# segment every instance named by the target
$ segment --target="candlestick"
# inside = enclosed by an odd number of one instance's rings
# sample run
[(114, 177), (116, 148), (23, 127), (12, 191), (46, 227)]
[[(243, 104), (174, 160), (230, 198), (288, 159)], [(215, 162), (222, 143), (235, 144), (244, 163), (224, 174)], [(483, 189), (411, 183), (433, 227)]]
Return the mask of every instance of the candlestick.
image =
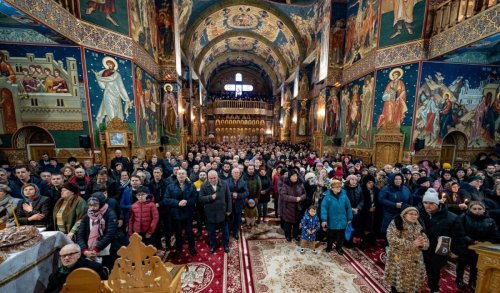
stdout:
[(15, 212), (14, 205), (13, 207), (12, 201), (10, 204), (11, 210), (13, 214), (14, 219), (16, 224), (16, 228), (19, 228), (20, 226), (17, 216)]

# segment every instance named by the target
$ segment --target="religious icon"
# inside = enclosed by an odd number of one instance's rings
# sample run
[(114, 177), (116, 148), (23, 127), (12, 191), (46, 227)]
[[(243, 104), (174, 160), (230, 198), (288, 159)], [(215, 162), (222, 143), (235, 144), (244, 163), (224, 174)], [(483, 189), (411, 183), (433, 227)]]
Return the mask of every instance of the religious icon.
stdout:
[(400, 68), (396, 68), (391, 70), (389, 74), (390, 81), (387, 85), (383, 94), (382, 99), (384, 103), (382, 112), (378, 119), (377, 124), (377, 128), (381, 128), (385, 126), (393, 126), (399, 128), (404, 119), (405, 115), (408, 110), (406, 103), (406, 88), (404, 83), (401, 79), (403, 75), (403, 70)]
[(115, 0), (92, 0), (87, 2), (88, 9), (87, 7), (86, 12), (87, 16), (88, 15), (92, 14), (96, 9), (100, 12), (104, 12), (106, 15), (106, 19), (116, 26), (119, 26), (117, 22), (110, 15), (116, 11), (115, 4)]
[[(103, 91), (103, 98), (96, 117), (96, 122), (98, 126), (102, 124), (105, 119), (106, 123), (115, 117), (119, 118), (123, 121), (127, 119), (129, 115), (129, 110), (131, 110), (133, 106), (133, 101), (131, 101), (126, 90), (121, 76), (118, 71), (118, 64), (114, 58), (108, 56), (103, 58), (102, 63), (106, 69), (104, 69), (98, 72), (92, 70), (99, 86)], [(122, 101), (125, 103), (125, 109), (123, 109)]]

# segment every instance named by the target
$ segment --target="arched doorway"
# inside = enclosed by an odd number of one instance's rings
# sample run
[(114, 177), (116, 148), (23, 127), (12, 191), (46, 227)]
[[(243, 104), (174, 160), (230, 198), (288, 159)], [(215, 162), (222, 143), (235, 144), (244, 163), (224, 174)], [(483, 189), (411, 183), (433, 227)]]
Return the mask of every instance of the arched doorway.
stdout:
[(18, 149), (25, 149), (27, 153), (27, 158), (30, 159), (39, 160), (43, 153), (48, 153), (49, 157), (55, 157), (55, 142), (52, 136), (46, 129), (36, 126), (26, 126), (19, 129), (13, 136), (13, 148)]
[(467, 149), (467, 142), (468, 144), (467, 138), (463, 132), (458, 131), (454, 131), (447, 134), (444, 139), (442, 144), (440, 160), (441, 163), (448, 162), (453, 166), (461, 164), (465, 160), (464, 155)]

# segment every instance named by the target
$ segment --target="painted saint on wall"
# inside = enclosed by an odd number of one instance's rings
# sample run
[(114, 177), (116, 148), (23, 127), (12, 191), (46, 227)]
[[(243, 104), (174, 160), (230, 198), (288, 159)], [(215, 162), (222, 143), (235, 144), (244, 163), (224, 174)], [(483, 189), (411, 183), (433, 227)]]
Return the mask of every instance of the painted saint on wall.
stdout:
[(175, 136), (177, 131), (178, 119), (179, 116), (178, 109), (177, 99), (174, 87), (176, 85), (168, 84), (164, 84), (164, 94), (162, 106), (162, 117), (164, 132), (169, 135)]
[[(102, 59), (102, 64), (105, 69), (98, 72), (92, 69), (92, 71), (97, 82), (102, 91), (102, 101), (95, 119), (98, 127), (103, 123), (107, 124), (112, 119), (116, 117), (120, 118), (123, 121), (127, 119), (133, 106), (133, 101), (131, 101), (125, 88), (121, 74), (118, 71), (118, 63), (114, 58), (107, 56)], [(124, 108), (122, 105), (122, 100), (125, 104)]]
[(80, 12), (82, 19), (120, 33), (128, 35), (128, 6), (126, 1), (106, 0), (96, 0), (84, 1), (80, 0)]
[(377, 125), (377, 129), (382, 128), (387, 126), (400, 128), (402, 123), (408, 110), (406, 103), (407, 97), (406, 88), (404, 83), (401, 79), (403, 76), (403, 68), (394, 68), (389, 74), (390, 81), (385, 88), (382, 98), (384, 102), (382, 112), (378, 118)]
[(422, 32), (425, 8), (425, 1), (417, 0), (382, 0), (381, 9), (381, 27), (379, 39), (379, 46), (382, 47), (388, 46), (421, 38)]
[(330, 95), (326, 104), (325, 123), (325, 135), (330, 137), (336, 135), (339, 129), (340, 125), (340, 106), (337, 95)]

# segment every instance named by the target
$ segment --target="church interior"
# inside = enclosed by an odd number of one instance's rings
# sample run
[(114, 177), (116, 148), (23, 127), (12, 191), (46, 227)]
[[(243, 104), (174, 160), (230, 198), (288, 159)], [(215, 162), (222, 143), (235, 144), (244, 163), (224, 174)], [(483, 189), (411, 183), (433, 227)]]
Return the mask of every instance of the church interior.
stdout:
[[(79, 162), (90, 160), (96, 165), (109, 166), (118, 150), (126, 157), (148, 162), (166, 152), (186, 156), (196, 142), (257, 146), (274, 143), (305, 144), (319, 156), (346, 154), (380, 168), (388, 164), (417, 164), (422, 161), (448, 163), (455, 168), (466, 166), (483, 153), (498, 159), (500, 144), (500, 38), (499, 6), (496, 0), (263, 0), (42, 0), (0, 0), (0, 167), (7, 168), (33, 160), (37, 163), (44, 154), (62, 164), (75, 157)], [(352, 251), (343, 256), (293, 256), (277, 224), (243, 232), (240, 242), (230, 242), (231, 253), (204, 258), (203, 248), (197, 247), (201, 260), (186, 257), (174, 262), (186, 270), (180, 282), (174, 274), (166, 278), (178, 285), (182, 292), (391, 292), (383, 281), (383, 270), (377, 267), (378, 253)], [(32, 292), (42, 292), (45, 280)], [(280, 255), (281, 259), (269, 262), (273, 255)], [(454, 292), (454, 286), (440, 292)], [(307, 281), (300, 277), (307, 270)]]

